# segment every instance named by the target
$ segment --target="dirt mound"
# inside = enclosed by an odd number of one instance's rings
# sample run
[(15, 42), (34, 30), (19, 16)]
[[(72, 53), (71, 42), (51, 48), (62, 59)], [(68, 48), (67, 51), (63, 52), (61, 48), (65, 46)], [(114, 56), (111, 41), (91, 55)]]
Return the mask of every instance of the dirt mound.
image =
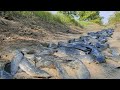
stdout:
[[(0, 35), (1, 39), (0, 37), (0, 42), (5, 42), (7, 41), (12, 42), (12, 41), (14, 42), (20, 40), (27, 40), (31, 41), (30, 40), (42, 42), (53, 41), (60, 39), (63, 40), (67, 38), (71, 38), (73, 34), (77, 33), (78, 34), (82, 33), (81, 31), (82, 29), (78, 27), (71, 28), (61, 24), (62, 25), (57, 24), (53, 24), (43, 21), (41, 21), (37, 19), (33, 20), (29, 19), (8, 20), (1, 18), (0, 19), (0, 33), (1, 31)], [(77, 37), (76, 34), (75, 36)], [(70, 35), (71, 37), (69, 37)]]

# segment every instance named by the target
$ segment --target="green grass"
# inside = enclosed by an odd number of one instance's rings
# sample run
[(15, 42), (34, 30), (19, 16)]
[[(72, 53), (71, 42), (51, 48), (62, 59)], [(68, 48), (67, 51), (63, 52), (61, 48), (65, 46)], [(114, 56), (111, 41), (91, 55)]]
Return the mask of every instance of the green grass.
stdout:
[(114, 30), (115, 26), (114, 24), (110, 24), (105, 26), (104, 25), (104, 29), (113, 28)]
[(116, 12), (114, 15), (109, 18), (109, 24), (115, 24), (120, 23), (120, 12)]
[(80, 26), (80, 24), (76, 21), (75, 20), (70, 18), (70, 17), (63, 15), (65, 14), (59, 13), (58, 13), (54, 15), (49, 12), (45, 11), (37, 11), (33, 13), (35, 14), (34, 15), (40, 18), (41, 18), (41, 20), (47, 21), (52, 23), (56, 23), (67, 24), (73, 24), (77, 26)]
[(49, 22), (54, 22), (54, 17), (50, 12), (44, 11), (34, 11), (33, 14), (34, 12), (34, 16), (39, 17), (41, 20)]
[(96, 23), (84, 21), (78, 21), (80, 25), (84, 26), (82, 27), (87, 27), (89, 25), (94, 24)]
[(79, 24), (76, 20), (72, 19), (69, 17), (61, 13), (58, 13), (54, 15), (51, 13), (47, 11), (7, 11), (5, 15), (8, 16), (13, 16), (19, 18), (21, 17), (30, 18), (36, 17), (43, 21), (45, 21), (51, 23), (55, 23), (68, 24), (72, 24), (76, 26), (81, 26), (80, 23)]
[(54, 15), (55, 16), (55, 20), (61, 23), (68, 24), (72, 24), (76, 26), (81, 26), (76, 20), (72, 19), (69, 17), (61, 13), (56, 13), (58, 14)]

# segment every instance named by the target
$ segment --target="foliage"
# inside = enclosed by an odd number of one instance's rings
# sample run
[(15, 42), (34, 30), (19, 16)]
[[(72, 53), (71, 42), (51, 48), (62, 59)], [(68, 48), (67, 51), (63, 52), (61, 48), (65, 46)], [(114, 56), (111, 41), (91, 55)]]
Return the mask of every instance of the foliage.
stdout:
[(101, 12), (98, 11), (59, 11), (62, 13), (71, 18), (75, 18), (75, 17), (79, 18), (79, 21), (88, 21), (93, 22), (98, 24), (102, 24), (102, 20), (103, 16), (102, 18), (99, 13)]
[(111, 24), (115, 24), (120, 23), (120, 12), (118, 11), (117, 11), (113, 14), (115, 15), (112, 15), (109, 19), (108, 23)]
[(97, 11), (79, 11), (78, 14), (80, 18), (78, 19), (81, 21), (88, 21), (100, 24), (102, 24), (102, 21), (101, 21), (103, 17), (102, 17), (98, 14), (101, 12)]
[(79, 24), (85, 27), (89, 25), (94, 24), (93, 22), (81, 21), (79, 21)]
[(11, 16), (19, 18), (21, 17), (30, 18), (36, 17), (43, 21), (45, 21), (51, 23), (55, 23), (68, 24), (72, 24), (78, 26), (80, 26), (80, 24), (72, 18), (70, 18), (70, 17), (65, 15), (61, 13), (58, 13), (54, 15), (47, 11), (1, 11), (0, 14), (1, 12), (3, 16), (6, 17), (6, 16), (9, 17), (13, 17)]
[(81, 26), (80, 25), (76, 20), (73, 19), (75, 18), (72, 18), (63, 14), (64, 13), (59, 13), (59, 12), (54, 16), (59, 17), (60, 21), (67, 24), (73, 24), (77, 26)]
[(77, 11), (60, 11), (58, 12), (62, 13), (71, 18), (75, 18), (73, 17), (77, 16)]

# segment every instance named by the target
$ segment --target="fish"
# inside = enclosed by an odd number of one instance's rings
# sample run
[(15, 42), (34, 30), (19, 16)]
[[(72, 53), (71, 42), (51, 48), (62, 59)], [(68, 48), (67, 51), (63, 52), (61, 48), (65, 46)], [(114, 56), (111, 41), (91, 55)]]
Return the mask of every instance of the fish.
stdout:
[(47, 78), (51, 77), (51, 75), (45, 71), (38, 68), (37, 68), (28, 61), (27, 58), (24, 57), (22, 61), (19, 63), (19, 67), (29, 75), (34, 77), (38, 77), (42, 78), (40, 77)]
[(19, 64), (23, 58), (24, 56), (24, 55), (21, 51), (17, 50), (16, 50), (13, 52), (14, 56), (11, 62), (10, 66), (11, 70), (10, 68), (11, 74), (12, 75), (14, 76), (17, 72), (19, 68)]
[(56, 68), (56, 70), (57, 70), (59, 74), (61, 79), (71, 79), (67, 72), (66, 71), (61, 65), (60, 63), (56, 62), (54, 62), (54, 64)]

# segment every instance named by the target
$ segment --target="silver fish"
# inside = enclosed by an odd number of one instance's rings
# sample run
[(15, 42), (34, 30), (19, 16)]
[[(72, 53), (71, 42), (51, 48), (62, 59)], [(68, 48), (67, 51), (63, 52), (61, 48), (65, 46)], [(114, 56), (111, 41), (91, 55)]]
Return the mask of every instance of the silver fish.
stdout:
[(23, 58), (24, 57), (23, 53), (18, 50), (15, 50), (13, 60), (11, 62), (11, 75), (15, 75), (17, 72), (19, 68), (19, 64), (20, 62)]
[(56, 68), (59, 73), (59, 74), (62, 80), (63, 79), (70, 79), (70, 77), (66, 71), (61, 65), (60, 63), (56, 62), (54, 62)]
[(37, 68), (33, 65), (25, 58), (19, 63), (19, 67), (24, 71), (31, 76), (38, 77), (42, 77), (47, 78), (51, 77), (46, 71), (42, 70), (41, 70)]

